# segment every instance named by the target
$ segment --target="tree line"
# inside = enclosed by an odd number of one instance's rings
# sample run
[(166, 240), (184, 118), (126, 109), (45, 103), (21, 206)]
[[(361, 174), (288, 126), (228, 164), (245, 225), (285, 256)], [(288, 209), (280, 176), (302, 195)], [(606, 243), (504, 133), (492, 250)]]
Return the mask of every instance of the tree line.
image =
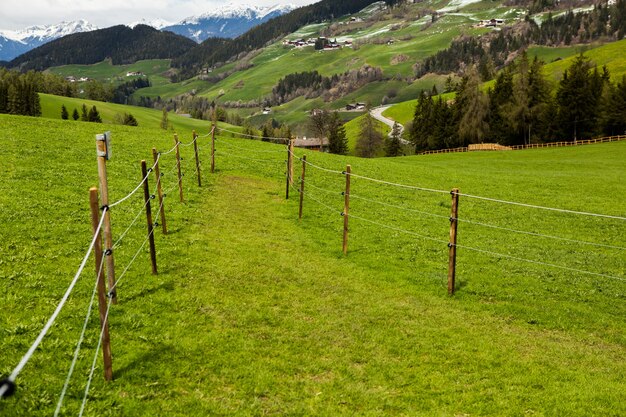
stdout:
[(441, 97), (422, 93), (418, 99), (410, 132), (410, 137), (416, 151), (461, 147), (472, 143), (495, 142), (505, 145), (515, 145), (555, 141), (571, 141), (601, 135), (611, 135), (626, 134), (626, 75), (616, 83), (612, 83), (607, 68), (597, 69), (584, 54), (578, 55), (559, 81), (555, 91), (543, 72), (543, 62), (535, 58), (532, 62), (524, 51), (515, 65), (506, 68), (498, 74), (494, 86), (485, 93), (481, 87), (481, 80), (476, 66), (472, 66), (458, 84), (455, 101), (448, 101)]
[(51, 74), (32, 71), (25, 73), (0, 68), (0, 113), (7, 113), (20, 115), (39, 116), (41, 113), (40, 101), (37, 93), (42, 93), (73, 97), (77, 95), (76, 87), (61, 77)]

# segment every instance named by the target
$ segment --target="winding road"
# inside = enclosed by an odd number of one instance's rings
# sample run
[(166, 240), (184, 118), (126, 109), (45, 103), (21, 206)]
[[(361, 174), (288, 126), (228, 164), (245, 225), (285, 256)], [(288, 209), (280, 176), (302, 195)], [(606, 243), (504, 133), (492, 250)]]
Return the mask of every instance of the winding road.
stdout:
[[(391, 132), (388, 134), (390, 138), (392, 133), (395, 121), (384, 116), (383, 117), (383, 112), (392, 106), (390, 105), (386, 105), (377, 107), (371, 109), (371, 115), (377, 120), (385, 124), (391, 128)], [(409, 144), (408, 140), (402, 138), (404, 131), (404, 127), (402, 124), (398, 123), (400, 127), (400, 139), (403, 144)]]

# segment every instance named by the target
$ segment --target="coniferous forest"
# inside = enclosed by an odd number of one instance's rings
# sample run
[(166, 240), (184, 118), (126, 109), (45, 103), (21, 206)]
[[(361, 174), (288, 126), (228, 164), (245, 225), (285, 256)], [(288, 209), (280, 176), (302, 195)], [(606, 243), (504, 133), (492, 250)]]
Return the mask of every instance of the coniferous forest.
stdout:
[(626, 135), (626, 75), (618, 80), (612, 80), (607, 68), (598, 69), (583, 55), (578, 55), (556, 86), (551, 84), (543, 73), (543, 63), (537, 59), (531, 61), (523, 51), (519, 60), (499, 73), (493, 86), (486, 93), (482, 91), (480, 75), (476, 66), (472, 66), (459, 83), (454, 101), (449, 101), (423, 93), (419, 97), (410, 131), (411, 140), (417, 152), (428, 150), (462, 147), (472, 143), (495, 142), (505, 145), (516, 145), (542, 142), (579, 140), (602, 135)]

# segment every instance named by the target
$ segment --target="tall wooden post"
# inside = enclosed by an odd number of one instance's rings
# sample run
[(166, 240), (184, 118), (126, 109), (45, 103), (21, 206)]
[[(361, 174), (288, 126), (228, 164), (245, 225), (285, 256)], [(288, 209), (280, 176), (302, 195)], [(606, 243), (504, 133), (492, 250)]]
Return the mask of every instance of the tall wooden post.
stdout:
[(289, 141), (288, 147), (289, 153), (289, 177), (290, 185), (294, 184), (293, 183), (294, 171), (293, 157), (294, 143), (294, 141), (292, 137)]
[(456, 252), (458, 219), (458, 212), (459, 190), (455, 188), (451, 191), (452, 201), (450, 224), (450, 231), (449, 256), (448, 281), (448, 294), (453, 295), (455, 291), (456, 256)]
[(199, 157), (198, 150), (197, 138), (198, 136), (195, 130), (193, 132), (193, 139), (194, 149), (195, 155), (197, 176), (198, 182), (198, 186), (201, 187), (201, 173)]
[(163, 234), (167, 234), (167, 229), (165, 212), (164, 205), (164, 197), (162, 187), (162, 179), (160, 171), (159, 161), (159, 156), (156, 148), (152, 148), (153, 157), (155, 166), (155, 176), (157, 180), (157, 190), (159, 201), (159, 211), (162, 228)]
[(151, 206), (150, 202), (151, 198), (148, 182), (147, 176), (148, 174), (145, 160), (141, 160), (141, 166), (142, 178), (146, 178), (143, 185), (144, 191), (144, 199), (146, 211), (147, 225), (152, 269), (152, 273), (156, 275), (158, 272), (157, 268), (156, 255), (155, 243), (154, 238), (154, 225), (152, 217)]
[(291, 151), (290, 146), (287, 146), (287, 151), (286, 170), (285, 174), (286, 184), (286, 199), (289, 199), (289, 192), (291, 184), (290, 172), (291, 170)]
[(97, 280), (97, 284), (99, 308), (99, 314), (101, 326), (102, 338), (102, 347), (104, 367), (104, 375), (106, 381), (111, 381), (113, 377), (109, 328), (108, 326), (106, 288), (105, 279), (103, 269), (101, 266), (103, 261), (102, 241), (100, 232), (98, 228), (100, 222), (98, 200), (98, 189), (94, 187), (90, 189), (90, 202), (92, 222), (92, 227), (94, 235), (98, 234), (94, 247), (95, 264)]
[(306, 155), (304, 155), (302, 159), (302, 171), (300, 185), (299, 207), (299, 220), (301, 220), (303, 215), (303, 204), (304, 196), (305, 182), (306, 160)]
[(348, 235), (349, 217), (350, 195), (351, 166), (347, 165), (345, 173), (346, 177), (346, 183), (344, 197), (345, 196), (343, 217), (344, 217), (343, 242), (343, 251), (344, 255), (347, 255), (348, 247)]
[(214, 115), (212, 127), (212, 131), (211, 152), (211, 173), (215, 173), (215, 139), (217, 127), (217, 119), (215, 109), (214, 111)]
[(177, 168), (178, 182), (180, 201), (184, 203), (183, 191), (182, 180), (182, 176), (180, 152), (180, 142), (179, 142), (177, 134), (175, 134), (174, 137), (176, 149)]
[[(107, 171), (106, 162), (110, 155), (110, 149), (106, 149), (108, 148), (110, 137), (108, 132), (104, 134), (96, 135), (96, 139), (98, 167), (99, 181), (102, 207), (108, 207), (109, 201)], [(115, 270), (114, 265), (113, 242), (110, 213), (109, 209), (104, 214), (105, 217), (103, 227), (107, 273), (108, 286), (110, 290), (111, 303), (117, 304), (117, 291), (115, 288)]]

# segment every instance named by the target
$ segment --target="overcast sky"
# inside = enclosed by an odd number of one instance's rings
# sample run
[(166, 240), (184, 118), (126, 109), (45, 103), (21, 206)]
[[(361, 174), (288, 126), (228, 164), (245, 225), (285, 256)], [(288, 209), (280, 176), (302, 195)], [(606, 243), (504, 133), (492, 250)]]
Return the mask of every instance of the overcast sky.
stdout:
[(62, 21), (84, 19), (101, 28), (138, 21), (142, 19), (151, 20), (159, 18), (168, 21), (175, 22), (189, 16), (205, 13), (213, 8), (223, 6), (231, 3), (238, 4), (250, 4), (267, 6), (277, 4), (285, 4), (290, 3), (299, 6), (314, 3), (318, 0), (150, 0), (11, 0), (0, 0), (0, 29), (11, 30), (16, 30), (35, 25), (56, 24)]

